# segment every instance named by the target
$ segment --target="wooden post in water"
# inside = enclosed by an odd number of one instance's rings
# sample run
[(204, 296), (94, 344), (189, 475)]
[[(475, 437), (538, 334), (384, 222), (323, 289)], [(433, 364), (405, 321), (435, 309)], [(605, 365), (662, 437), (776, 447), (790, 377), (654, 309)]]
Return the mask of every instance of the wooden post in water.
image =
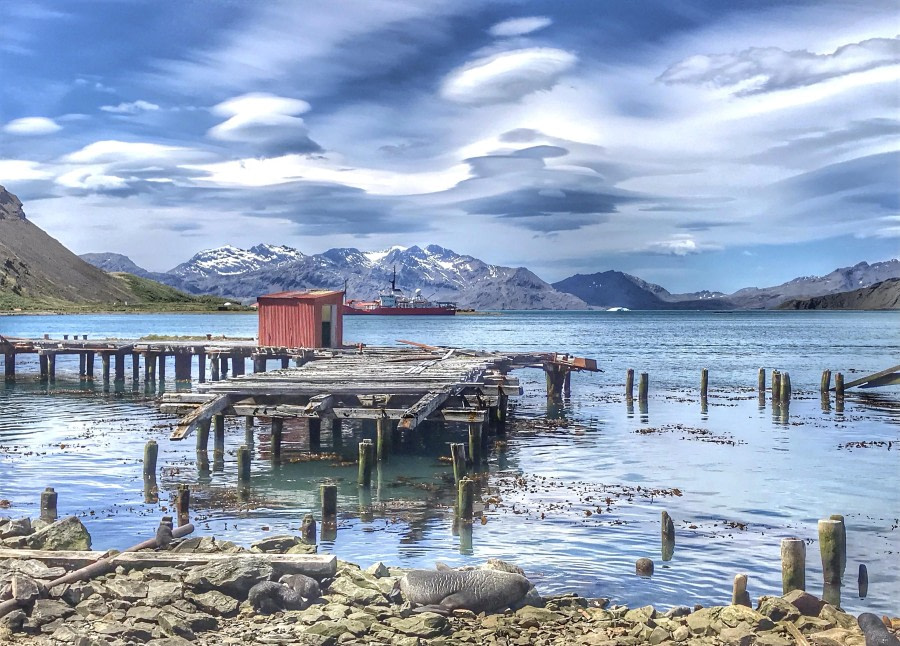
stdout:
[(10, 351), (9, 351), (4, 354), (4, 377), (6, 382), (15, 382), (15, 353)]
[(701, 399), (707, 399), (708, 393), (708, 369), (704, 367), (701, 371), (700, 390), (700, 395)]
[(626, 402), (633, 402), (634, 376), (634, 369), (628, 368), (626, 375), (625, 390), (625, 394)]
[(237, 377), (245, 374), (245, 361), (243, 355), (238, 352), (233, 352), (231, 356), (232, 372), (232, 376)]
[(178, 525), (181, 526), (188, 524), (190, 511), (190, 490), (187, 484), (179, 484), (176, 493), (176, 499), (175, 503), (178, 519)]
[(125, 353), (120, 352), (116, 352), (114, 356), (114, 381), (117, 383), (124, 383), (125, 379)]
[(149, 440), (145, 445), (143, 465), (143, 474), (145, 478), (155, 477), (157, 461), (159, 450), (158, 443), (154, 440)]
[(40, 382), (49, 382), (49, 366), (48, 359), (46, 354), (41, 353), (39, 356), (39, 360)]
[(284, 419), (279, 417), (273, 417), (271, 421), (271, 433), (270, 437), (271, 441), (271, 454), (273, 458), (278, 458), (281, 454), (282, 445), (283, 427)]
[(649, 379), (649, 375), (645, 372), (640, 373), (639, 388), (639, 403), (645, 403), (648, 401)]
[(208, 419), (199, 421), (196, 429), (197, 439), (197, 443), (196, 447), (197, 451), (207, 452), (210, 428), (210, 420)]
[[(321, 513), (322, 521), (323, 525), (328, 525), (335, 526), (337, 518), (337, 485), (322, 483), (320, 487)], [(315, 541), (313, 536), (313, 543)]]
[(796, 537), (782, 539), (780, 547), (782, 573), (783, 595), (793, 590), (805, 590), (806, 585), (805, 574), (806, 545), (804, 540)]
[(257, 355), (253, 357), (253, 373), (261, 373), (266, 372), (266, 360), (265, 356), (261, 355)]
[(51, 523), (57, 520), (58, 516), (57, 508), (58, 500), (58, 495), (53, 487), (46, 487), (41, 494), (40, 505), (40, 519)]
[(226, 380), (229, 373), (229, 360), (227, 354), (219, 354), (220, 370), (220, 379)]
[(748, 607), (752, 607), (749, 592), (748, 594), (747, 588), (748, 574), (739, 574), (735, 576), (733, 584), (732, 605), (740, 605)]
[(781, 373), (776, 370), (772, 370), (772, 376), (771, 393), (772, 403), (775, 404), (779, 402), (781, 393)]
[(828, 519), (818, 520), (818, 533), (824, 583), (828, 585), (841, 585), (841, 539), (843, 527), (843, 521)]
[(290, 358), (286, 356), (281, 358), (281, 367), (282, 369), (286, 369), (290, 367)]
[(474, 498), (475, 482), (468, 478), (463, 478), (458, 485), (458, 512), (461, 519), (468, 521), (472, 520), (474, 513)]
[(766, 369), (762, 367), (758, 369), (758, 393), (764, 397), (765, 396), (766, 382)]
[(136, 352), (131, 352), (132, 364), (132, 377), (133, 387), (135, 387), (139, 384), (140, 378), (140, 355)]
[(225, 417), (221, 414), (213, 415), (214, 439), (214, 454), (224, 454), (225, 440)]
[(674, 554), (675, 538), (675, 530), (673, 521), (666, 511), (661, 511), (661, 529), (662, 561), (670, 561)]
[(454, 475), (454, 480), (457, 484), (465, 477), (467, 472), (466, 467), (466, 461), (465, 444), (461, 443), (451, 443), (450, 446), (451, 457)]
[(86, 379), (92, 382), (94, 378), (94, 374), (95, 352), (90, 351), (85, 354), (86, 368)]
[(102, 380), (104, 384), (108, 385), (110, 381), (110, 354), (106, 352), (101, 353), (102, 376)]
[(566, 370), (564, 379), (563, 390), (563, 395), (565, 399), (570, 399), (571, 395), (571, 370)]
[(868, 581), (867, 566), (864, 564), (859, 564), (858, 575), (858, 594), (861, 599), (863, 599), (867, 596), (868, 590)]
[(251, 464), (251, 452), (247, 445), (243, 445), (238, 448), (237, 455), (238, 479), (240, 484), (246, 485), (250, 482)]
[(780, 400), (782, 404), (786, 405), (790, 403), (791, 397), (791, 381), (789, 372), (784, 371), (781, 375), (781, 385)]
[(55, 382), (56, 376), (56, 353), (51, 353), (47, 355), (48, 365), (48, 378), (50, 382)]
[(377, 461), (381, 462), (387, 460), (390, 452), (391, 434), (391, 422), (388, 418), (380, 417), (376, 421), (376, 445)]
[(843, 400), (845, 395), (844, 390), (844, 375), (840, 372), (835, 373), (835, 392), (836, 400), (838, 399)]
[(331, 426), (332, 448), (334, 452), (339, 454), (343, 443), (342, 426), (342, 420), (339, 418), (331, 418)]
[(86, 357), (85, 353), (79, 353), (79, 378), (83, 380), (86, 376)]
[(210, 355), (210, 361), (209, 359), (210, 369), (210, 380), (215, 382), (220, 380), (220, 363), (218, 359), (218, 355)]
[(206, 383), (206, 355), (205, 350), (200, 350), (197, 355), (198, 363), (198, 383)]
[(481, 422), (472, 422), (468, 423), (469, 439), (468, 455), (474, 465), (480, 465), (482, 458), (482, 427)]
[(831, 370), (827, 369), (823, 371), (820, 384), (820, 392), (824, 395), (828, 395), (830, 390), (831, 380)]
[(846, 566), (847, 555), (846, 552), (847, 538), (846, 527), (846, 523), (843, 515), (837, 514), (833, 514), (828, 519), (838, 521), (841, 523), (839, 535), (839, 548), (841, 555), (841, 561), (839, 573), (840, 578), (842, 581)]
[(152, 352), (147, 352), (144, 356), (145, 365), (144, 368), (144, 379), (145, 383), (151, 383), (156, 381), (156, 354)]
[(371, 477), (374, 458), (374, 446), (370, 439), (365, 439), (360, 442), (359, 447), (358, 484), (367, 488), (371, 486)]

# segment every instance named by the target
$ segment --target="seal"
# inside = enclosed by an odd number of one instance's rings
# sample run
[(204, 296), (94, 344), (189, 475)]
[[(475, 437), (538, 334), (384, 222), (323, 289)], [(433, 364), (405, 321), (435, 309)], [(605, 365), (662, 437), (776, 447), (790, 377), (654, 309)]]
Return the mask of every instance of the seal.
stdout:
[(857, 622), (864, 635), (866, 646), (900, 646), (900, 640), (888, 630), (882, 620), (876, 615), (872, 613), (863, 613), (858, 616)]
[(321, 594), (319, 583), (311, 577), (301, 574), (283, 575), (279, 580), (279, 582), (289, 587), (306, 600), (315, 599), (319, 598)]
[(250, 588), (248, 595), (248, 601), (256, 612), (263, 614), (270, 614), (287, 610), (302, 610), (304, 606), (303, 598), (293, 589), (287, 585), (271, 581), (263, 581)]
[(490, 570), (471, 570), (467, 571), (445, 570), (436, 571), (426, 570), (412, 570), (400, 579), (399, 586), (405, 598), (414, 606), (423, 606), (425, 610), (444, 613), (457, 609), (466, 609), (476, 613), (501, 611), (523, 599), (530, 590), (531, 585), (527, 578), (519, 574)]

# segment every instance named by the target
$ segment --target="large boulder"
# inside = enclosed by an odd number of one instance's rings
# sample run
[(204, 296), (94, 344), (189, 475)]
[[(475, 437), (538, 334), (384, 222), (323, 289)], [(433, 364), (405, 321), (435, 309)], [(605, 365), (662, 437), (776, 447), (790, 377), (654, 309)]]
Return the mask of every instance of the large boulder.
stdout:
[(205, 591), (214, 589), (241, 600), (246, 599), (250, 588), (262, 581), (271, 580), (274, 572), (271, 564), (260, 558), (235, 558), (224, 561), (214, 561), (202, 566), (193, 567), (185, 580), (185, 585), (199, 591)]
[(26, 539), (26, 545), (32, 549), (70, 551), (91, 550), (91, 536), (81, 521), (73, 516), (59, 520), (37, 531)]

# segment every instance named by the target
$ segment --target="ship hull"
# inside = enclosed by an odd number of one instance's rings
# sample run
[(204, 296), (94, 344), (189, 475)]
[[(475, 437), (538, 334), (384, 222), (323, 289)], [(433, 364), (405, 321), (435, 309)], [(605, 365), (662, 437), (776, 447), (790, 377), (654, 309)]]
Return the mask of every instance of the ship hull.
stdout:
[(377, 315), (400, 316), (440, 316), (455, 315), (455, 308), (439, 307), (390, 307), (380, 306), (364, 309), (351, 306), (344, 304), (343, 309), (343, 315)]

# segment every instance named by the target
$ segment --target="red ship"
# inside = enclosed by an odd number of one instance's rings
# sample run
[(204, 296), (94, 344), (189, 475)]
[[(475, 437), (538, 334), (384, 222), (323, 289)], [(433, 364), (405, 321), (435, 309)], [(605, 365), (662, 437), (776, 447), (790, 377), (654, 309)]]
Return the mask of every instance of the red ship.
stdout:
[(377, 299), (370, 301), (349, 300), (343, 304), (343, 315), (455, 315), (457, 308), (455, 303), (449, 302), (432, 302), (421, 295), (421, 290), (417, 289), (412, 297), (405, 296), (402, 291), (396, 287), (396, 270), (394, 270), (390, 289), (382, 291)]

